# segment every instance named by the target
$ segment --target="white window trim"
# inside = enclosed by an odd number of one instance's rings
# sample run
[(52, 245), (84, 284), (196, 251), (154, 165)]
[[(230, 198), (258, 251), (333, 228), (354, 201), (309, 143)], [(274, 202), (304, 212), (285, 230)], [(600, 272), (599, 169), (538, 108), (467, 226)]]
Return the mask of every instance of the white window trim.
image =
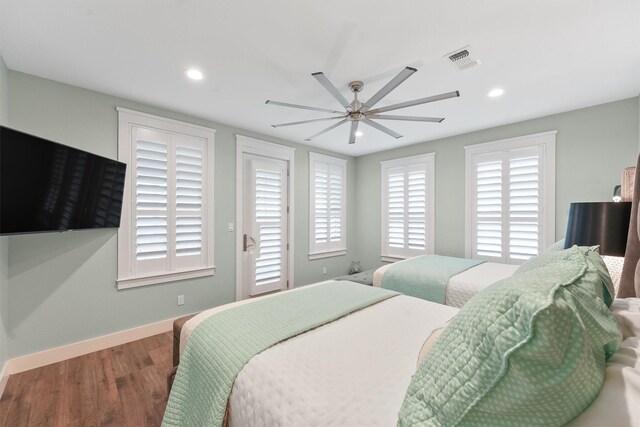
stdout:
[[(308, 260), (313, 260), (326, 258), (346, 255), (347, 251), (347, 168), (348, 160), (334, 157), (313, 152), (309, 152), (309, 256)], [(341, 167), (343, 172), (342, 203), (342, 213), (341, 224), (343, 237), (338, 248), (329, 250), (318, 250), (315, 244), (315, 205), (314, 162), (322, 162)]]
[[(289, 172), (289, 187), (288, 191), (289, 201), (289, 222), (288, 237), (289, 241), (288, 262), (288, 275), (289, 289), (294, 288), (294, 247), (295, 237), (294, 233), (295, 207), (294, 199), (295, 167), (295, 148), (265, 141), (238, 134), (236, 136), (236, 230), (240, 230), (244, 220), (243, 203), (243, 182), (244, 170), (243, 157), (244, 153), (280, 159), (288, 162)], [(236, 232), (236, 301), (243, 300), (243, 250), (242, 233)]]
[(408, 258), (391, 255), (385, 251), (386, 247), (386, 214), (387, 196), (385, 174), (385, 169), (420, 164), (426, 164), (427, 172), (426, 176), (429, 184), (427, 187), (427, 206), (426, 217), (431, 220), (427, 222), (426, 232), (427, 234), (426, 239), (427, 251), (423, 254), (435, 254), (435, 153), (427, 153), (419, 155), (383, 161), (380, 162), (381, 167), (380, 171), (381, 193), (381, 261), (386, 262), (394, 262)]
[(543, 212), (541, 216), (543, 223), (543, 231), (541, 235), (543, 241), (542, 246), (547, 247), (555, 241), (555, 188), (556, 174), (555, 163), (557, 130), (544, 132), (471, 145), (464, 147), (465, 151), (465, 257), (472, 258), (473, 232), (473, 173), (471, 173), (473, 166), (473, 156), (501, 151), (537, 146), (543, 147), (544, 157), (542, 164), (544, 177), (543, 186)]
[[(214, 164), (214, 151), (215, 129), (200, 126), (120, 107), (116, 107), (118, 114), (118, 160), (127, 164), (120, 229), (118, 229), (118, 268), (117, 289), (123, 289), (215, 275), (214, 254)], [(148, 275), (131, 276), (132, 240), (134, 236), (131, 232), (133, 201), (131, 194), (132, 173), (130, 165), (132, 164), (131, 136), (134, 125), (203, 138), (207, 140), (207, 161), (208, 177), (206, 194), (207, 198), (206, 205), (203, 205), (203, 217), (210, 226), (206, 227), (202, 246), (205, 257), (205, 266), (200, 268), (192, 268)]]

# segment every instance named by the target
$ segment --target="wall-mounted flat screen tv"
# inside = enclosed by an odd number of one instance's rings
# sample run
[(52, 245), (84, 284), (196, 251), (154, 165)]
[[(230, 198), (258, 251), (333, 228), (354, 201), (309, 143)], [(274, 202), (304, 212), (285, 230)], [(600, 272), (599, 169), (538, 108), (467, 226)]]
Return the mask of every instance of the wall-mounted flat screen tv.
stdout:
[(5, 127), (0, 127), (0, 234), (5, 235), (27, 233), (50, 232), (100, 228), (117, 228), (120, 223), (126, 164)]

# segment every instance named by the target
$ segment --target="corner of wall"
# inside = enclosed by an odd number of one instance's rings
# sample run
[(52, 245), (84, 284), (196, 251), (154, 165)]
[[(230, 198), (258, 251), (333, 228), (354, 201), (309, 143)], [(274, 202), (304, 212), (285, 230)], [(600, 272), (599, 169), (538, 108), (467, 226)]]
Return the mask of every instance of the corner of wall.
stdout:
[[(7, 338), (8, 316), (8, 237), (0, 237), (0, 397), (5, 384), (4, 377), (4, 369), (7, 356)], [(4, 125), (8, 124), (8, 70), (1, 55), (0, 56), (0, 124)]]

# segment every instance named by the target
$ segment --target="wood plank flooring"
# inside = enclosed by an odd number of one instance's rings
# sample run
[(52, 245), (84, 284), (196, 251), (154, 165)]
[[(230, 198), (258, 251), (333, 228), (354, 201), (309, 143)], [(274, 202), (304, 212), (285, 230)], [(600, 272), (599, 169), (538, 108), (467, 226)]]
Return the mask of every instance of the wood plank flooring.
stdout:
[(0, 400), (0, 426), (14, 427), (23, 426), (83, 426), (160, 426), (167, 399), (166, 381), (167, 373), (172, 368), (172, 333), (168, 332), (147, 338), (10, 376), (3, 395)]

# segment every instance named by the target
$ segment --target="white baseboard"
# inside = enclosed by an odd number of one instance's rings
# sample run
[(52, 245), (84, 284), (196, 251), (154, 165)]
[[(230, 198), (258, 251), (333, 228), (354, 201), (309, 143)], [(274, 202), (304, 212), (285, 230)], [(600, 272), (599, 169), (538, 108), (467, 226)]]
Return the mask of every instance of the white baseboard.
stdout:
[(6, 381), (5, 377), (14, 374), (83, 355), (151, 336), (169, 331), (172, 329), (174, 318), (158, 322), (75, 343), (7, 360), (3, 371), (3, 375), (0, 381), (0, 390), (2, 390)]

